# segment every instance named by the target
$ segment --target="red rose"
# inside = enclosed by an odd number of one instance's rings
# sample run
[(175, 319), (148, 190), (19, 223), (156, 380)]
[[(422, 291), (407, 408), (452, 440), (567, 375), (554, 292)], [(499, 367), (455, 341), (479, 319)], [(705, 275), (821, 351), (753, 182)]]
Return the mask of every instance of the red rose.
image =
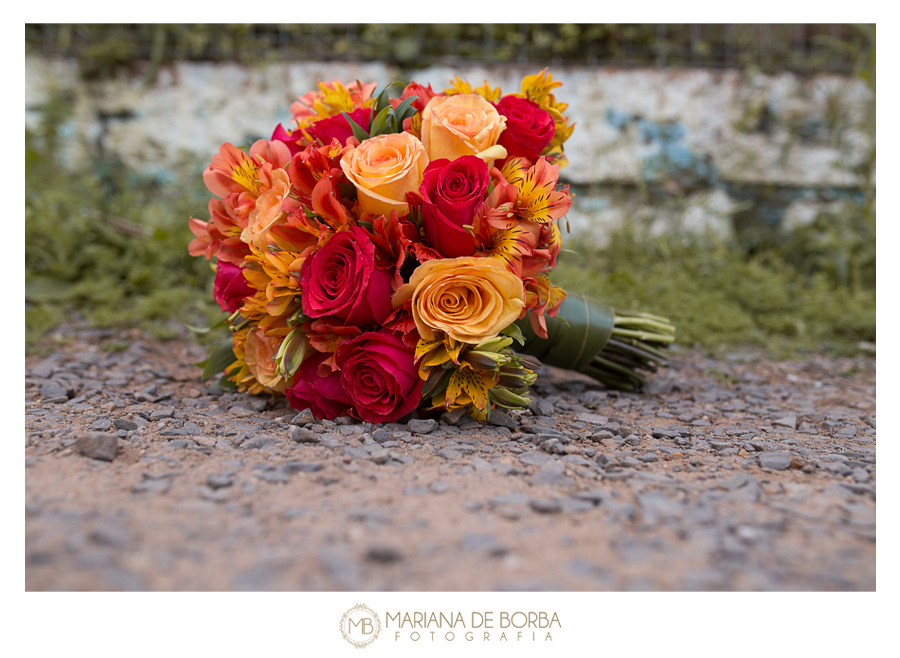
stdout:
[(243, 305), (245, 298), (254, 294), (256, 290), (247, 283), (241, 268), (220, 259), (217, 263), (213, 294), (215, 300), (219, 305), (223, 312), (233, 313)]
[(339, 372), (334, 372), (326, 377), (319, 377), (319, 367), (323, 361), (332, 355), (321, 353), (314, 353), (307, 356), (297, 374), (295, 384), (284, 391), (291, 406), (299, 411), (309, 408), (317, 419), (326, 419), (331, 420), (339, 416), (348, 415), (351, 409), (352, 402), (344, 389)]
[(311, 318), (333, 316), (343, 321), (345, 325), (363, 326), (375, 322), (381, 324), (387, 316), (393, 312), (391, 300), (392, 292), (392, 271), (377, 269), (375, 265), (375, 246), (362, 228), (353, 227), (348, 230), (338, 232), (320, 249), (304, 261), (301, 271), (302, 304), (304, 313)]
[(461, 156), (452, 162), (446, 159), (435, 160), (429, 163), (424, 172), (423, 182), (419, 189), (422, 200), (422, 216), (426, 242), (431, 247), (437, 250), (445, 257), (452, 258), (472, 255), (476, 249), (473, 236), (462, 227), (466, 225), (472, 225), (475, 213), (487, 197), (489, 177), (488, 168), (485, 162), (476, 156)]
[(531, 100), (505, 95), (495, 106), (499, 113), (506, 118), (506, 128), (500, 135), (498, 143), (507, 149), (508, 157), (524, 157), (533, 164), (552, 140), (555, 132), (555, 124), (552, 116)]
[[(313, 140), (319, 139), (326, 145), (331, 143), (332, 138), (338, 139), (342, 146), (346, 145), (347, 141), (353, 134), (351, 127), (342, 113), (316, 122), (307, 128), (307, 132)], [(361, 127), (368, 132), (370, 124), (372, 110), (367, 108), (359, 108), (348, 113), (351, 119)]]
[(340, 369), (341, 384), (354, 404), (354, 412), (361, 420), (374, 423), (395, 422), (415, 409), (421, 400), (422, 381), (418, 375), (413, 349), (406, 347), (397, 335), (383, 329), (378, 332), (365, 333), (351, 340), (342, 342), (336, 354), (336, 363)]

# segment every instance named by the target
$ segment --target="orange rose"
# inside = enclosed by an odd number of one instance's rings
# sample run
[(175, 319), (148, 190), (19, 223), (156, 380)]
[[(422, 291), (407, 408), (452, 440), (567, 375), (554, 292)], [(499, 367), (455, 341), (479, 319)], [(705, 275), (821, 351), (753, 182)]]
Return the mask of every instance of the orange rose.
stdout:
[(285, 382), (278, 372), (275, 360), (279, 345), (277, 340), (267, 337), (262, 329), (257, 329), (248, 333), (245, 345), (245, 361), (252, 375), (259, 383), (268, 388), (279, 392), (284, 390)]
[(462, 94), (451, 96), (436, 96), (429, 101), (422, 114), (422, 124), (421, 131), (423, 144), (430, 160), (446, 158), (452, 161), (464, 155), (475, 155), (485, 160), (490, 168), (495, 159), (506, 159), (507, 153), (505, 148), (496, 144), (506, 125), (506, 119), (500, 115), (493, 105), (477, 94)]
[(401, 286), (392, 298), (395, 309), (411, 298), (412, 314), (420, 335), (424, 340), (434, 340), (437, 332), (443, 332), (456, 341), (476, 344), (493, 337), (519, 317), (525, 305), (524, 288), (520, 278), (508, 270), (502, 261), (492, 258), (461, 257), (452, 259), (436, 259), (425, 262), (414, 271), (408, 284)]
[(340, 164), (346, 176), (358, 190), (358, 199), (361, 210), (376, 215), (390, 216), (392, 208), (401, 216), (408, 214), (409, 208), (405, 200), (407, 192), (417, 191), (423, 179), (423, 172), (429, 161), (422, 143), (409, 133), (396, 133), (378, 136), (364, 141), (357, 147), (351, 148), (342, 156)]

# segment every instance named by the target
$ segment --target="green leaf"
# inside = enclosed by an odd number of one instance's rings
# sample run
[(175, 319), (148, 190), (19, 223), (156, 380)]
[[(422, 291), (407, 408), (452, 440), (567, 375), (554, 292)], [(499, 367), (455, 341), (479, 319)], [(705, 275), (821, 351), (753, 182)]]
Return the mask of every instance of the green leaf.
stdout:
[(215, 347), (206, 360), (196, 365), (204, 368), (202, 375), (204, 380), (221, 373), (230, 365), (236, 361), (232, 346), (232, 341), (230, 338)]
[(379, 95), (376, 103), (375, 112), (377, 116), (385, 107), (390, 107), (390, 103), (391, 97), (389, 93), (391, 89), (398, 86), (404, 89), (405, 85), (403, 83), (394, 81), (386, 86)]
[(412, 103), (418, 98), (415, 96), (411, 96), (404, 100), (394, 109), (394, 113), (397, 117), (398, 123), (402, 126), (403, 121), (408, 118), (410, 118), (416, 114), (416, 110), (412, 107)]
[(513, 323), (507, 327), (499, 332), (502, 334), (508, 336), (512, 338), (521, 345), (524, 346), (525, 344), (525, 339), (520, 328), (517, 324)]
[(347, 113), (342, 111), (341, 113), (344, 117), (350, 126), (354, 136), (361, 142), (367, 139), (371, 136), (351, 118)]
[(237, 385), (230, 379), (226, 375), (220, 378), (217, 384), (223, 392), (229, 392), (233, 391), (237, 389)]
[(388, 118), (391, 108), (387, 107), (376, 115), (371, 125), (371, 136), (376, 136), (385, 133), (385, 129), (387, 126)]

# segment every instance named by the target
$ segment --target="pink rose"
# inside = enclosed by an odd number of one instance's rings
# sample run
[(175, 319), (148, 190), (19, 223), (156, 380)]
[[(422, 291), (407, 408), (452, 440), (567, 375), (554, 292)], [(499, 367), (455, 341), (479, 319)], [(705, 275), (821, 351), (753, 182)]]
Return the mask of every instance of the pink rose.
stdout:
[(338, 372), (333, 372), (327, 377), (319, 377), (319, 365), (332, 355), (314, 352), (306, 357), (298, 372), (293, 386), (284, 390), (291, 406), (299, 411), (309, 408), (317, 419), (331, 419), (349, 414), (352, 402), (350, 398), (345, 391)]
[(376, 322), (380, 324), (393, 312), (391, 300), (392, 292), (392, 271), (377, 269), (375, 265), (375, 247), (365, 231), (359, 227), (353, 227), (348, 230), (338, 232), (320, 249), (304, 261), (301, 271), (302, 304), (304, 313), (311, 318), (334, 316), (347, 325), (363, 326)]
[(215, 300), (223, 311), (232, 314), (242, 306), (246, 297), (253, 295), (257, 291), (247, 283), (241, 268), (220, 259), (216, 265), (216, 272), (213, 295)]
[(431, 161), (425, 170), (419, 192), (423, 200), (422, 206), (423, 222), (427, 244), (448, 258), (471, 256), (475, 250), (474, 237), (462, 226), (472, 225), (475, 212), (487, 198), (489, 177), (488, 168), (485, 162), (476, 156), (463, 156), (451, 162), (445, 159)]
[(423, 382), (418, 375), (413, 349), (406, 347), (398, 335), (383, 329), (377, 332), (369, 332), (347, 341), (343, 341), (337, 351), (335, 362), (340, 369), (340, 377), (343, 388), (352, 401), (355, 413), (361, 420), (374, 423), (395, 422), (415, 409), (420, 401)]

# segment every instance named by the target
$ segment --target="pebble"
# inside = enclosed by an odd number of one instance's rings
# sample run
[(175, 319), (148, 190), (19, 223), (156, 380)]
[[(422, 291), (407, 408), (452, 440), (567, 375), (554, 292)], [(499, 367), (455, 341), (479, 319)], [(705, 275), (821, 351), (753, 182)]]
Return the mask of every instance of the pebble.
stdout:
[(412, 419), (407, 424), (409, 429), (412, 433), (419, 434), (428, 434), (434, 431), (438, 428), (438, 422), (432, 419)]
[(324, 464), (317, 462), (309, 462), (291, 461), (282, 465), (282, 469), (285, 473), (292, 474), (301, 472), (306, 473), (318, 472), (324, 469)]
[(118, 445), (118, 438), (116, 435), (101, 433), (91, 433), (80, 436), (75, 442), (75, 446), (80, 453), (87, 457), (105, 461), (113, 461), (117, 455)]
[(377, 464), (386, 464), (390, 458), (390, 454), (388, 450), (383, 448), (374, 451), (370, 453), (369, 458), (371, 461)]
[(502, 409), (498, 408), (492, 411), (489, 420), (489, 424), (499, 427), (504, 427), (514, 431), (518, 427), (518, 423), (509, 413)]
[(58, 401), (68, 401), (67, 389), (58, 382), (56, 381), (51, 381), (44, 384), (40, 387), (40, 394), (45, 402)]
[(376, 544), (369, 547), (366, 552), (366, 559), (373, 562), (385, 564), (403, 561), (403, 555), (397, 548), (387, 545)]
[(772, 421), (772, 424), (776, 426), (786, 427), (792, 430), (795, 430), (797, 426), (797, 419), (796, 415), (791, 414), (778, 419)]
[(575, 420), (578, 421), (598, 425), (604, 425), (609, 422), (609, 418), (604, 416), (588, 413), (580, 413), (575, 416)]
[(314, 432), (307, 428), (294, 425), (290, 430), (290, 439), (296, 443), (317, 443), (319, 440)]
[(217, 474), (209, 475), (207, 479), (207, 484), (210, 488), (215, 489), (230, 487), (232, 486), (233, 482), (231, 475), (222, 473), (224, 474)]
[(530, 507), (535, 511), (540, 513), (549, 514), (557, 513), (563, 510), (559, 500), (553, 499), (532, 499), (530, 502)]
[(530, 479), (530, 484), (535, 485), (548, 484), (554, 486), (565, 486), (574, 484), (573, 480), (565, 475), (565, 467), (562, 463), (555, 460), (547, 460), (540, 468)]
[(779, 452), (770, 452), (768, 453), (763, 453), (758, 456), (760, 467), (773, 470), (787, 470), (791, 465), (791, 456), (789, 453)]

